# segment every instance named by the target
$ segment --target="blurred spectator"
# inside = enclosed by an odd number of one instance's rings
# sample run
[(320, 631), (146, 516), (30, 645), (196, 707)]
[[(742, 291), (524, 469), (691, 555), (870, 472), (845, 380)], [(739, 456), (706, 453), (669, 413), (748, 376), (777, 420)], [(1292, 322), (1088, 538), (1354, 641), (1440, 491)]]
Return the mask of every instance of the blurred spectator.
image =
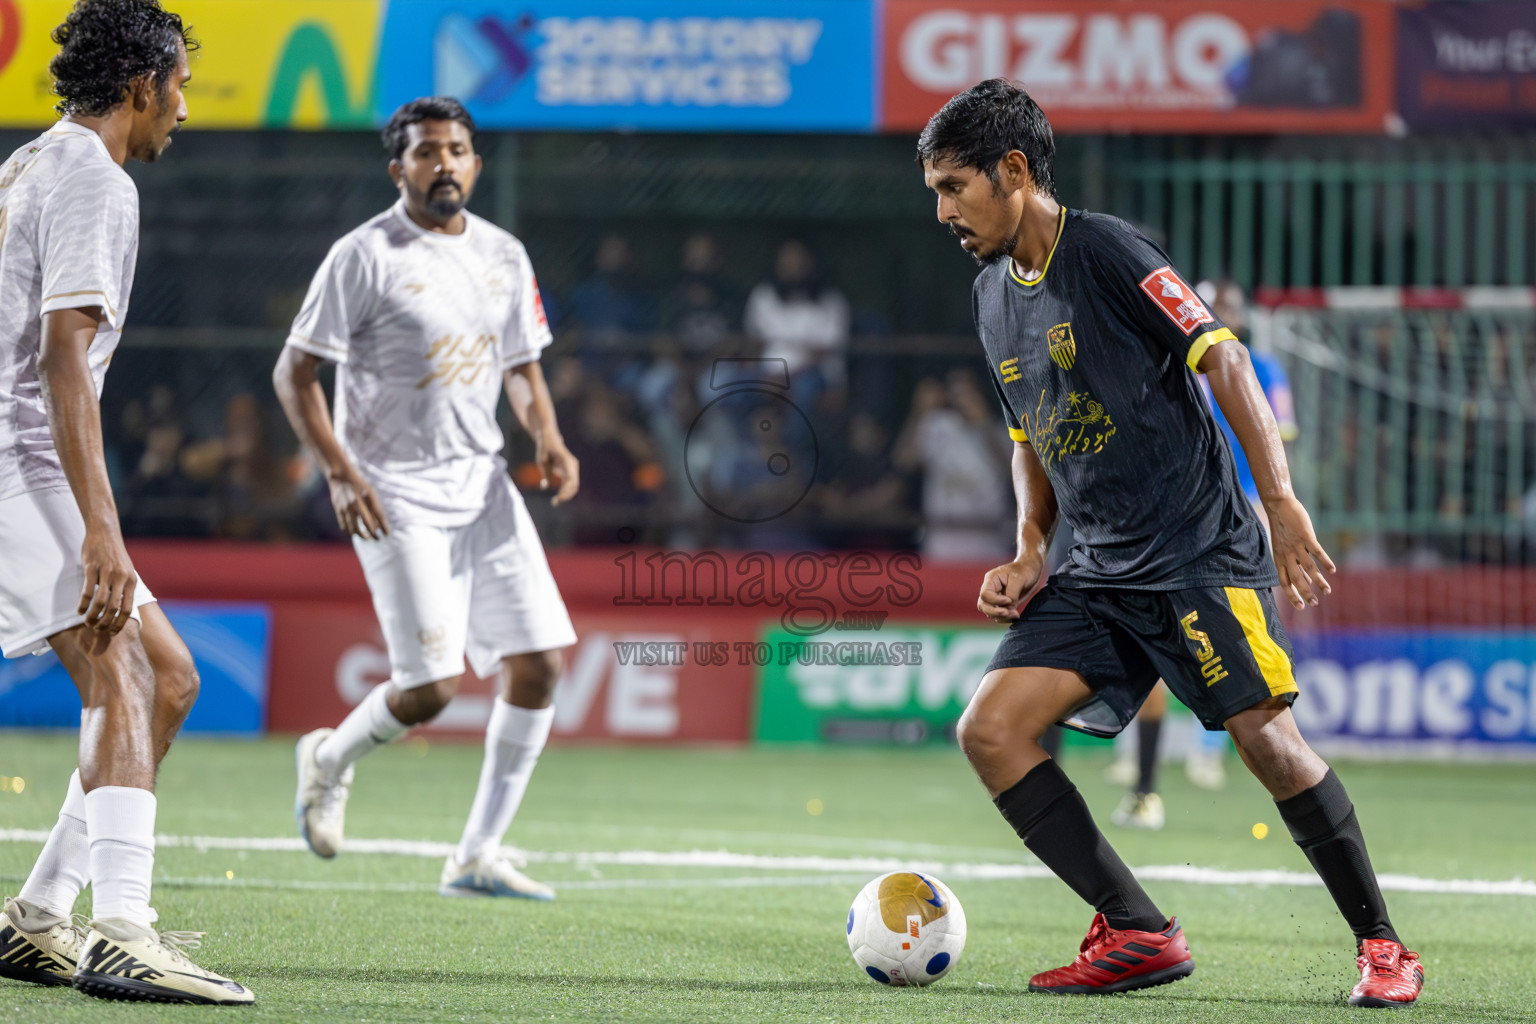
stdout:
[(846, 377), (846, 350), (849, 339), (850, 310), (844, 295), (824, 280), (815, 256), (806, 242), (788, 239), (777, 250), (772, 279), (756, 286), (748, 297), (744, 317), (744, 329), (763, 344), (763, 357), (784, 360), (791, 380), (791, 397), (802, 409), (811, 410), (825, 390), (842, 387)]
[(620, 234), (609, 234), (601, 240), (594, 254), (594, 273), (571, 290), (568, 316), (580, 332), (582, 352), (594, 354), (631, 350), (648, 339), (631, 337), (648, 333), (655, 326), (650, 299), (633, 280), (633, 253), (629, 241)]
[[(575, 544), (613, 545), (621, 528), (644, 526), (641, 509), (653, 502), (665, 481), (665, 474), (658, 461), (650, 439), (628, 414), (623, 397), (594, 381), (585, 386), (575, 418), (559, 416), (567, 445), (581, 464), (581, 498), (570, 509), (580, 520), (570, 533)], [(525, 488), (537, 487), (538, 471), (531, 463), (519, 467), (518, 483)], [(562, 387), (569, 384), (569, 371), (563, 368), (556, 375), (563, 378)], [(574, 396), (566, 394), (562, 405), (568, 409)]]
[(911, 547), (920, 520), (912, 503), (916, 482), (892, 464), (888, 431), (873, 415), (860, 410), (849, 417), (845, 430), (819, 439), (825, 447), (826, 471), (817, 475), (827, 482), (819, 487), (816, 500), (821, 511), (824, 542), (831, 547), (888, 549)]
[(262, 410), (253, 394), (237, 394), (226, 403), (223, 430), (219, 436), (188, 446), (181, 455), (181, 466), (188, 477), (208, 484), (213, 494), (218, 536), (246, 540), (286, 539), (292, 536), (294, 488), (284, 461), (274, 456), (269, 446)]
[(1016, 542), (1013, 536), (1015, 511), (1012, 493), (1007, 434), (1000, 426), (994, 404), (985, 397), (970, 370), (954, 369), (944, 382), (928, 377), (916, 386), (909, 417), (896, 446), (896, 464), (921, 469), (924, 530), (921, 548), (924, 558), (942, 562), (967, 561), (998, 563), (1013, 558)]
[(707, 232), (695, 232), (684, 240), (681, 257), (681, 274), (678, 284), (662, 298), (660, 313), (660, 327), (675, 337), (685, 355), (695, 358), (719, 353), (740, 323), (742, 313), (740, 298), (721, 274), (723, 260), (718, 240)]

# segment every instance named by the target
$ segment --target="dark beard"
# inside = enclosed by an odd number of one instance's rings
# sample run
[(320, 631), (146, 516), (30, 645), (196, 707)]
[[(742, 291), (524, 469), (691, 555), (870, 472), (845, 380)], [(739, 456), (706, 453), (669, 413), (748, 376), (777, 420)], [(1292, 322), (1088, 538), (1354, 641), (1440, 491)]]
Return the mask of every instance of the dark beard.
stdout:
[(442, 221), (448, 221), (458, 214), (466, 205), (463, 193), (454, 187), (430, 190), (423, 207), (434, 217)]
[(989, 267), (995, 265), (1003, 260), (1011, 257), (1019, 242), (1018, 235), (1008, 237), (997, 249), (988, 253), (972, 252), (972, 257), (979, 267)]

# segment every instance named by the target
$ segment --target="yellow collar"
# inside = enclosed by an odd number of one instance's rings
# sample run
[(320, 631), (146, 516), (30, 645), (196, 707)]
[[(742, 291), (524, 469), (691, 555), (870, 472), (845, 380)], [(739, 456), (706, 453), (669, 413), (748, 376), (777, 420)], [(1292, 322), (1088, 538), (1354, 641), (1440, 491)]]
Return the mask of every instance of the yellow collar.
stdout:
[(1026, 287), (1033, 287), (1043, 282), (1048, 271), (1051, 262), (1064, 230), (1067, 208), (1063, 205), (1060, 211), (1057, 234), (1047, 258), (1039, 276), (1032, 281), (1027, 281), (1019, 275), (1015, 262), (1010, 255), (1008, 262), (1009, 274), (1017, 283)]

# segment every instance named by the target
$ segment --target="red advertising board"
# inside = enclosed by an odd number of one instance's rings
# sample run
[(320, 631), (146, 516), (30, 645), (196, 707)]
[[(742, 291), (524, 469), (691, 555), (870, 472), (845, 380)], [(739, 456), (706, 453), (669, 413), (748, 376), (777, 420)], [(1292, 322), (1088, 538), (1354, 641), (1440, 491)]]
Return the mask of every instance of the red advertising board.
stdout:
[(1381, 0), (1307, 0), (1232, 2), (1189, 0), (1094, 0), (1090, 2), (1010, 2), (1006, 0), (885, 0), (881, 45), (883, 60), (880, 124), (886, 130), (919, 130), (949, 97), (987, 78), (1005, 77), (1024, 84), (1059, 132), (1380, 132), (1390, 108), (1393, 79), (1393, 6)]

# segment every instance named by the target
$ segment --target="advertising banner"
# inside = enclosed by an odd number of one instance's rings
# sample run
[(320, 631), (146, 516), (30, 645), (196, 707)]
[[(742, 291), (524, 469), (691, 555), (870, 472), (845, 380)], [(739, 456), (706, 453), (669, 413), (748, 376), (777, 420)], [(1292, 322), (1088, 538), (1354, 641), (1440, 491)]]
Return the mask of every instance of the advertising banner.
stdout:
[(916, 742), (947, 739), (979, 683), (1002, 635), (1000, 629), (909, 625), (902, 622), (876, 630), (838, 632), (810, 638), (778, 629), (765, 632), (760, 643), (766, 656), (760, 659), (755, 738), (773, 742)]
[[(371, 127), (374, 119), (373, 85), (383, 0), (184, 0), (170, 6), (181, 15), (203, 47), (191, 58), (192, 80), (186, 92), (190, 128)], [(47, 67), (59, 48), (49, 37), (73, 7), (73, 0), (0, 0), (0, 127), (44, 127), (57, 118)]]
[(881, 48), (884, 72), (879, 122), (886, 130), (918, 130), (948, 98), (981, 80), (1002, 76), (1022, 82), (1058, 130), (1154, 132), (1381, 132), (1389, 109), (1392, 75), (1392, 5), (1371, 0), (1290, 0), (1286, 2), (1171, 0), (1016, 2), (1012, 0), (885, 0)]
[(1398, 13), (1398, 109), (1408, 126), (1416, 130), (1465, 128), (1470, 119), (1487, 128), (1526, 132), (1536, 127), (1536, 13), (1529, 2), (1444, 2), (1405, 7)]
[[(263, 728), (267, 698), (268, 669), (271, 647), (271, 616), (265, 605), (163, 601), (162, 608), (192, 654), (201, 679), (199, 695), (182, 732), (197, 733), (259, 734)], [(76, 728), (80, 725), (81, 704), (76, 688), (55, 655), (49, 654), (0, 661), (0, 727)]]
[(1297, 681), (1302, 695), (1293, 708), (1299, 725), (1310, 740), (1334, 747), (1444, 749), (1473, 746), (1536, 754), (1536, 632), (1459, 630), (1341, 630), (1295, 637)]
[(873, 0), (738, 0), (729, 4), (700, 0), (541, 0), (530, 3), (482, 0), (395, 0), (389, 4), (381, 52), (380, 117), (412, 98), (434, 94), (458, 95), (484, 127), (582, 129), (868, 131), (873, 126)]
[[(555, 739), (643, 741), (746, 741), (754, 668), (733, 658), (717, 659), (714, 652), (757, 637), (757, 617), (689, 615), (685, 621), (661, 611), (641, 616), (571, 608), (579, 644), (565, 652), (565, 667), (556, 696)], [(275, 732), (299, 733), (338, 723), (374, 686), (390, 678), (389, 660), (372, 606), (365, 601), (339, 602), (276, 601), (275, 626), (281, 640), (276, 652), (268, 728)], [(496, 691), (496, 682), (469, 675), (449, 707), (423, 731), (428, 735), (482, 736)]]

